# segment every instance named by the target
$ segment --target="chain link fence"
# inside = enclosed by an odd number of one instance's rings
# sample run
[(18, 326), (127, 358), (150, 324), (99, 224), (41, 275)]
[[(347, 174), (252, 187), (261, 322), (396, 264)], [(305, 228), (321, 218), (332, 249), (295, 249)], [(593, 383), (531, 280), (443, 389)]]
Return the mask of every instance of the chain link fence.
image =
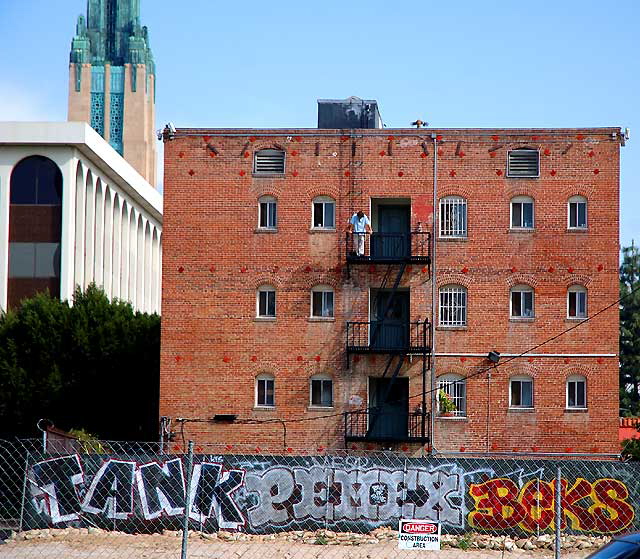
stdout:
[[(635, 463), (624, 463), (605, 456), (470, 456), (463, 454), (440, 456), (414, 456), (407, 453), (334, 451), (327, 453), (288, 450), (279, 454), (266, 454), (255, 448), (221, 445), (188, 445), (66, 441), (64, 445), (44, 447), (42, 440), (0, 441), (0, 555), (0, 559), (46, 558), (236, 558), (253, 559), (282, 558), (390, 558), (412, 556), (452, 558), (550, 557), (583, 558), (617, 534), (639, 529), (640, 469)], [(399, 535), (400, 519), (406, 519), (403, 530)]]

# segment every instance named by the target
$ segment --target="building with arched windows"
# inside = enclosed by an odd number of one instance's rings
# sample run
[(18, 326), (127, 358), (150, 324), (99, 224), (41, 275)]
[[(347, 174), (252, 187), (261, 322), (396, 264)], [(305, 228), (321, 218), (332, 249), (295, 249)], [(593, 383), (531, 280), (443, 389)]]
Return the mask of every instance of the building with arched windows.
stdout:
[(70, 300), (77, 286), (85, 287), (93, 282), (104, 290), (108, 297), (129, 301), (135, 309), (145, 312), (159, 312), (161, 286), (162, 196), (98, 134), (87, 123), (75, 122), (60, 123), (4, 122), (0, 124), (0, 311), (17, 306), (22, 299), (44, 290), (64, 300)]

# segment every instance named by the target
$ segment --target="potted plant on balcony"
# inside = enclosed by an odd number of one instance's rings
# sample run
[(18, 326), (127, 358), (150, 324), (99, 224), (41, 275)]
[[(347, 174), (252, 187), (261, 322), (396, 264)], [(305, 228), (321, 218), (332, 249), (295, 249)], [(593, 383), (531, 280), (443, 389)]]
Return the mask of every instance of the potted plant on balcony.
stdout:
[(438, 405), (439, 413), (441, 417), (451, 417), (455, 414), (452, 413), (457, 410), (455, 403), (451, 400), (450, 396), (441, 388), (438, 392)]

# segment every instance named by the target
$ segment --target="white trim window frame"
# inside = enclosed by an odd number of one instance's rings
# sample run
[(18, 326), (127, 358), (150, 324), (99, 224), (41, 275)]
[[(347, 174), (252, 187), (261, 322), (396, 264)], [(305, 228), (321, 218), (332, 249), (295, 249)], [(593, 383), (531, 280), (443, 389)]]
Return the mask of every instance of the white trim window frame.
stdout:
[[(459, 374), (451, 373), (438, 376), (438, 390), (443, 390), (455, 405), (457, 409), (452, 412), (454, 417), (466, 417), (466, 381), (465, 377)], [(437, 403), (439, 411), (439, 398)]]
[(515, 376), (510, 378), (509, 387), (509, 408), (518, 409), (533, 409), (534, 405), (533, 378), (529, 376)]
[(533, 288), (527, 285), (517, 285), (510, 289), (510, 319), (531, 319), (535, 318), (535, 298)]
[(579, 375), (572, 375), (567, 378), (566, 387), (566, 409), (587, 409), (586, 377)]
[(312, 221), (311, 228), (318, 230), (335, 230), (335, 211), (336, 207), (335, 200), (328, 196), (318, 196), (312, 200), (312, 213), (311, 217)]
[(275, 197), (266, 195), (260, 197), (258, 200), (258, 229), (275, 230), (277, 227), (277, 201)]
[(439, 326), (448, 327), (466, 327), (467, 323), (467, 290), (464, 286), (458, 285), (447, 285), (439, 288)]
[(328, 375), (318, 374), (312, 376), (310, 379), (310, 407), (319, 408), (333, 408), (333, 379)]
[(334, 300), (335, 302), (334, 290), (330, 286), (322, 285), (312, 287), (311, 292), (311, 303), (310, 314), (311, 318), (334, 318)]
[(587, 289), (580, 285), (570, 286), (567, 292), (567, 318), (572, 319), (583, 319), (587, 318), (587, 303), (588, 299), (587, 294)]
[(588, 227), (588, 204), (587, 199), (583, 196), (573, 196), (568, 199), (567, 208), (568, 229), (573, 230), (586, 230)]
[(467, 238), (467, 200), (460, 196), (448, 196), (440, 199), (439, 206), (439, 238)]
[(530, 230), (534, 229), (534, 199), (528, 196), (518, 196), (511, 199), (510, 206), (510, 228), (518, 230)]
[(273, 375), (269, 374), (261, 374), (256, 377), (255, 388), (255, 406), (262, 408), (275, 408), (275, 379)]
[(256, 318), (276, 318), (276, 291), (274, 287), (270, 285), (262, 285), (257, 289), (256, 300)]

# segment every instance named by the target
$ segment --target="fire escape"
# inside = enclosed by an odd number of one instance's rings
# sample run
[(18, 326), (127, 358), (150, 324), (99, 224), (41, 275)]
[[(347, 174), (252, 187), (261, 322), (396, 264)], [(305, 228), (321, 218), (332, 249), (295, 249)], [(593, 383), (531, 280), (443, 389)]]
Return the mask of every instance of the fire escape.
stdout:
[[(426, 399), (426, 372), (430, 365), (431, 345), (431, 329), (429, 319), (410, 321), (408, 292), (400, 287), (408, 266), (417, 265), (430, 268), (430, 233), (421, 231), (401, 232), (374, 232), (359, 239), (357, 234), (347, 233), (345, 246), (348, 275), (352, 266), (386, 265), (386, 272), (372, 299), (375, 311), (368, 321), (355, 321), (346, 323), (346, 348), (347, 368), (351, 368), (352, 356), (360, 354), (384, 355), (384, 368), (381, 377), (372, 377), (376, 389), (373, 401), (371, 385), (368, 404), (361, 409), (344, 413), (345, 442), (369, 442), (384, 443), (413, 442), (424, 444), (430, 442), (430, 423)], [(408, 379), (400, 376), (401, 366), (409, 356), (422, 359), (422, 402), (414, 411), (409, 409)], [(351, 148), (351, 176), (350, 201), (354, 209), (362, 208), (362, 189), (358, 180), (360, 162), (356, 160), (358, 144), (353, 140)]]

